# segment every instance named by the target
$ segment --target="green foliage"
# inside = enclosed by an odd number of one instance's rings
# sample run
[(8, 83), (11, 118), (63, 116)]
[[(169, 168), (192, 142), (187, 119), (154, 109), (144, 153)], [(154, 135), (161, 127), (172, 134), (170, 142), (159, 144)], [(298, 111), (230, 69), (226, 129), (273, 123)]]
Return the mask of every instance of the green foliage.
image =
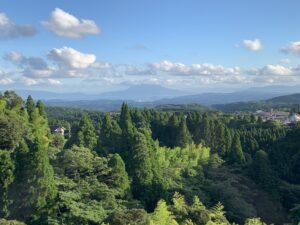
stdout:
[(45, 118), (39, 116), (37, 108), (32, 113), (31, 120), (26, 123), (27, 136), (24, 136), (22, 141), (20, 141), (19, 145), (14, 152), (15, 158), (15, 179), (11, 186), (9, 193), (12, 203), (10, 206), (10, 213), (12, 217), (23, 221), (38, 220), (43, 214), (47, 214), (49, 205), (54, 199), (56, 195), (56, 188), (55, 186), (53, 170), (49, 162), (48, 154), (49, 136), (49, 130), (47, 122)]
[(25, 106), (26, 105), (27, 112), (29, 116), (30, 120), (31, 119), (35, 109), (35, 104), (33, 98), (32, 99), (31, 95), (28, 96)]
[(74, 144), (81, 147), (85, 147), (93, 150), (96, 148), (97, 144), (97, 137), (96, 132), (91, 120), (90, 119), (87, 115), (84, 115), (81, 120), (79, 124), (79, 127), (74, 136), (69, 141), (69, 143), (67, 143), (67, 146), (72, 146), (72, 144)]
[(23, 99), (19, 96), (13, 91), (5, 91), (3, 96), (4, 100), (5, 98), (6, 104), (7, 109), (14, 110), (20, 110), (21, 106), (22, 108), (23, 103)]
[(13, 181), (14, 177), (14, 164), (12, 160), (9, 152), (5, 150), (0, 150), (0, 217), (7, 217), (9, 213), (8, 206), (9, 208), (9, 204), (8, 191), (10, 186)]
[(111, 118), (110, 114), (106, 114), (104, 117), (101, 128), (100, 133), (100, 138), (99, 142), (100, 146), (100, 151), (105, 154), (113, 152), (117, 150), (120, 150), (121, 134), (121, 130), (118, 124)]
[(109, 178), (109, 186), (113, 187), (114, 189), (118, 190), (119, 194), (117, 196), (122, 198), (123, 197), (130, 196), (130, 183), (128, 175), (126, 171), (124, 162), (121, 157), (117, 154), (114, 154), (109, 158), (108, 165), (111, 169), (108, 176)]
[(262, 222), (260, 218), (251, 218), (253, 219), (248, 219), (245, 221), (245, 225), (266, 225), (266, 223)]
[(0, 225), (27, 225), (25, 223), (14, 220), (12, 220), (0, 219)]
[(187, 127), (185, 119), (182, 119), (179, 126), (179, 130), (176, 138), (175, 145), (183, 148), (187, 146), (187, 145), (192, 143), (192, 139)]
[(89, 149), (81, 147), (73, 146), (72, 149), (66, 149), (58, 154), (55, 164), (55, 171), (57, 175), (56, 184), (58, 188), (58, 199), (56, 200), (57, 210), (56, 217), (53, 218), (58, 221), (62, 221), (66, 224), (72, 224), (76, 225), (87, 224), (100, 224), (106, 218), (108, 213), (118, 208), (118, 204), (115, 197), (120, 195), (120, 190), (116, 188), (113, 184), (117, 183), (114, 173), (111, 173), (106, 158), (99, 157)]
[(296, 224), (300, 222), (300, 204), (296, 204), (290, 211), (290, 212), (289, 216), (292, 221)]
[(142, 209), (127, 209), (129, 210), (124, 210), (120, 211), (120, 210), (113, 212), (112, 215), (110, 215), (106, 221), (108, 224), (115, 225), (126, 225), (130, 224), (131, 225), (149, 225), (150, 221), (149, 222), (149, 217), (146, 211)]
[(150, 224), (153, 225), (176, 225), (178, 224), (174, 218), (175, 218), (173, 214), (168, 210), (166, 202), (162, 200), (160, 200), (157, 204), (157, 206), (151, 216), (151, 220)]
[(229, 158), (229, 162), (235, 164), (233, 163), (240, 164), (246, 163), (245, 162), (245, 157), (242, 148), (239, 135), (236, 133), (233, 138), (231, 148), (228, 156)]
[(253, 175), (254, 180), (258, 183), (264, 188), (266, 189), (273, 190), (277, 185), (276, 179), (271, 167), (271, 166), (267, 153), (261, 150), (260, 150), (255, 153), (255, 154), (252, 165)]
[(54, 134), (52, 137), (51, 143), (50, 144), (51, 146), (59, 149), (63, 149), (65, 143), (65, 139), (63, 135), (59, 134)]
[[(300, 191), (299, 178), (300, 171), (299, 126), (282, 127), (275, 124), (263, 122), (247, 113), (241, 116), (216, 112), (205, 113), (194, 110), (190, 111), (182, 109), (165, 112), (152, 109), (130, 109), (126, 103), (122, 105), (121, 114), (113, 113), (105, 114), (86, 110), (50, 108), (50, 124), (71, 127), (71, 137), (64, 146), (64, 137), (60, 135), (51, 135), (48, 126), (48, 120), (43, 103), (39, 100), (36, 105), (30, 95), (24, 105), (22, 99), (13, 92), (6, 92), (0, 99), (0, 150), (0, 166), (0, 216), (4, 218), (0, 222), (6, 224), (15, 224), (19, 222), (4, 220), (8, 218), (26, 222), (29, 225), (43, 224), (58, 225), (98, 225), (102, 224), (119, 225), (149, 225), (178, 224), (182, 225), (215, 224), (229, 224), (229, 220), (234, 224), (264, 224), (262, 220), (268, 223), (282, 224), (288, 222), (298, 223)], [(290, 211), (289, 220), (286, 211)]]
[(46, 110), (44, 105), (42, 101), (40, 100), (38, 100), (36, 104), (36, 106), (40, 115), (41, 116), (45, 118), (47, 117)]
[(5, 115), (7, 114), (0, 114), (0, 147), (1, 149), (14, 150), (17, 146), (19, 142), (20, 142), (25, 131), (24, 125), (18, 116), (11, 114)]
[(134, 197), (143, 201), (151, 207), (153, 201), (157, 200), (152, 198), (154, 197), (148, 198), (152, 190), (152, 185), (154, 174), (153, 174), (151, 158), (150, 154), (150, 150), (147, 145), (147, 141), (145, 136), (141, 132), (137, 132), (134, 137), (132, 144), (132, 148), (130, 153), (132, 157), (131, 162), (132, 164), (130, 173), (132, 177), (133, 181), (132, 185), (132, 189)]

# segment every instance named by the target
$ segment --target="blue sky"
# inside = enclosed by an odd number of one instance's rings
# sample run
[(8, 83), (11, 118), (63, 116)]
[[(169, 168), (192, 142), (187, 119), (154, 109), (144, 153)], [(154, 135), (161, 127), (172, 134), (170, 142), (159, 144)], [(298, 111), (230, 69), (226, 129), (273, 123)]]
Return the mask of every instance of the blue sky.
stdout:
[(254, 86), (281, 84), (300, 85), (300, 68), (299, 64), (300, 50), (299, 8), (300, 2), (295, 0), (250, 1), (224, 0), (191, 1), (167, 0), (162, 1), (154, 0), (113, 0), (107, 1), (91, 0), (87, 1), (79, 0), (74, 1), (64, 0), (45, 1), (31, 0), (11, 0), (2, 2), (0, 9), (0, 53), (2, 54), (0, 62), (0, 89), (32, 89), (58, 91), (80, 91), (88, 93), (94, 93), (125, 88), (131, 85), (143, 83), (157, 84), (176, 89), (191, 90), (196, 92), (211, 91), (229, 91)]

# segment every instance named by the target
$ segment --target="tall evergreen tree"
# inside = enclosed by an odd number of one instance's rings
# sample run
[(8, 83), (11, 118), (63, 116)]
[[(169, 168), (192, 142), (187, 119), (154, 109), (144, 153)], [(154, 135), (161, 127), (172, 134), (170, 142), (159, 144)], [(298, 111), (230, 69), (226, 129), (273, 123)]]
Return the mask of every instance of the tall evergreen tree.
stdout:
[(129, 195), (130, 191), (130, 183), (127, 172), (126, 171), (124, 162), (121, 157), (117, 154), (114, 154), (109, 160), (108, 164), (111, 169), (109, 176), (110, 185), (112, 185), (112, 187), (118, 190), (118, 197), (124, 197)]
[[(132, 145), (132, 149), (131, 147), (130, 154), (131, 158), (129, 168), (129, 173), (132, 178), (132, 188), (133, 196), (141, 201), (145, 204), (148, 209), (153, 209), (158, 199), (153, 196), (153, 185), (154, 175), (152, 166), (150, 150), (145, 135), (139, 132), (136, 132), (133, 138)], [(129, 160), (128, 163), (129, 165)]]
[(234, 137), (233, 138), (231, 148), (229, 154), (229, 159), (230, 163), (232, 163), (243, 164), (245, 161), (245, 157), (242, 148), (240, 140), (240, 137), (238, 133), (235, 133)]
[(157, 204), (157, 206), (155, 209), (155, 210), (151, 216), (151, 224), (156, 225), (178, 225), (178, 223), (176, 221), (174, 216), (171, 211), (169, 211), (166, 203), (164, 200), (160, 200)]
[(49, 205), (54, 199), (56, 195), (56, 188), (54, 180), (54, 174), (53, 169), (49, 162), (48, 153), (49, 140), (48, 136), (49, 132), (48, 124), (46, 119), (38, 115), (38, 110), (35, 110), (32, 117), (32, 132), (33, 138), (22, 142), (16, 151), (16, 177), (14, 182), (12, 185), (12, 190), (10, 194), (13, 201), (11, 207), (12, 217), (23, 221), (34, 220), (38, 220), (43, 214), (47, 214)]
[(134, 129), (133, 126), (132, 119), (131, 117), (129, 108), (127, 104), (125, 103), (123, 103), (121, 108), (120, 119), (119, 124), (120, 122), (120, 127), (124, 133), (128, 134), (132, 134)]
[(276, 184), (275, 183), (275, 179), (268, 156), (266, 152), (262, 150), (260, 150), (255, 153), (255, 154), (252, 165), (253, 176), (254, 180), (262, 186), (262, 187), (270, 190), (274, 188)]
[(14, 177), (14, 164), (11, 158), (10, 153), (9, 151), (4, 150), (0, 150), (0, 218), (6, 218), (9, 214), (9, 208), (8, 210), (9, 204), (8, 191), (10, 186), (13, 181)]
[(201, 127), (202, 139), (203, 139), (205, 144), (208, 146), (210, 145), (210, 142), (212, 134), (211, 126), (210, 125), (210, 121), (207, 115), (208, 114), (204, 114), (203, 119), (203, 123), (202, 121)]
[(99, 145), (100, 143), (100, 149), (101, 153), (107, 154), (108, 153), (116, 152), (120, 147), (121, 130), (117, 123), (114, 121), (112, 121), (111, 115), (107, 113), (104, 118), (101, 127)]
[(40, 100), (38, 100), (36, 104), (36, 106), (38, 109), (40, 115), (45, 118), (47, 117), (46, 110), (44, 105), (42, 101)]
[(173, 113), (169, 119), (167, 124), (167, 128), (165, 133), (163, 137), (164, 140), (165, 138), (165, 144), (169, 147), (175, 147), (176, 143), (176, 139), (177, 137), (179, 124), (180, 122), (177, 115)]
[(95, 129), (92, 123), (92, 122), (88, 116), (89, 115), (84, 115), (81, 120), (79, 126), (79, 127), (74, 137), (75, 142), (73, 143), (80, 147), (84, 147), (94, 150), (97, 144), (97, 137)]
[(189, 131), (186, 124), (186, 120), (184, 119), (182, 119), (180, 123), (178, 132), (177, 136), (175, 140), (175, 145), (183, 148), (187, 146), (187, 145), (192, 143), (192, 139)]
[(129, 152), (128, 152), (131, 147), (131, 142), (133, 138), (134, 134), (135, 128), (132, 122), (132, 117), (131, 119), (130, 111), (127, 104), (125, 103), (123, 103), (121, 110), (120, 118), (119, 122), (121, 130), (121, 144), (122, 148), (119, 153), (126, 163), (129, 159)]
[(34, 112), (35, 108), (35, 104), (33, 99), (31, 95), (29, 95), (26, 102), (26, 106), (27, 112), (29, 116), (30, 119), (32, 119), (32, 115)]

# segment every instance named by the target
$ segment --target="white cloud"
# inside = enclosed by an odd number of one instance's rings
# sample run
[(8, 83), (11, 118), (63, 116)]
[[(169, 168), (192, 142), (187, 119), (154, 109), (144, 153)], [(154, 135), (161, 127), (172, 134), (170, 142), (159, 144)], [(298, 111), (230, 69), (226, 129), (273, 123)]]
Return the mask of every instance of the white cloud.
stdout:
[(290, 64), (291, 62), (291, 60), (287, 58), (282, 59), (280, 60), (280, 64)]
[(175, 63), (166, 60), (159, 63), (150, 64), (150, 67), (154, 70), (165, 72), (172, 75), (191, 75), (189, 76), (196, 75), (228, 75), (239, 74), (240, 72), (240, 68), (238, 67), (225, 67), (220, 65), (208, 64), (207, 63), (201, 64), (196, 64), (188, 65), (181, 63)]
[(38, 80), (25, 77), (22, 77), (22, 82), (27, 86), (31, 86), (38, 85), (40, 82)]
[(20, 37), (28, 37), (33, 36), (36, 34), (36, 30), (33, 26), (26, 24), (28, 25), (19, 25), (15, 23), (8, 18), (5, 13), (0, 13), (0, 39), (12, 39)]
[(3, 58), (13, 63), (19, 67), (22, 71), (22, 75), (27, 77), (36, 78), (46, 78), (52, 76), (54, 72), (53, 69), (49, 68), (47, 63), (43, 58), (37, 57), (25, 57), (23, 54), (13, 51), (6, 53)]
[(135, 66), (129, 65), (125, 70), (125, 74), (128, 75), (155, 75), (156, 73), (157, 72), (150, 68), (140, 68)]
[(285, 77), (287, 80), (288, 78), (286, 77), (298, 76), (300, 75), (300, 66), (296, 67), (287, 67), (279, 64), (275, 65), (269, 64), (261, 68), (256, 69), (244, 70), (244, 73), (248, 75), (252, 75), (260, 77), (262, 76), (270, 78), (281, 77)]
[(300, 56), (300, 41), (295, 41), (297, 42), (290, 42), (289, 45), (281, 49), (282, 52), (288, 54), (293, 54), (299, 56)]
[(62, 85), (62, 82), (58, 80), (54, 79), (48, 79), (49, 84), (54, 85)]
[(4, 79), (0, 79), (0, 85), (9, 85), (14, 83), (15, 82), (11, 79), (7, 78), (2, 78)]
[(251, 51), (257, 51), (261, 50), (263, 46), (262, 45), (261, 41), (259, 39), (255, 39), (253, 40), (244, 40), (243, 43), (246, 48)]
[(275, 75), (284, 76), (295, 75), (295, 72), (293, 68), (288, 68), (281, 65), (272, 65), (270, 64), (265, 66), (260, 70), (260, 74), (267, 75)]
[(57, 8), (53, 11), (52, 11), (51, 15), (48, 21), (45, 21), (41, 22), (43, 26), (53, 32), (57, 35), (62, 37), (73, 38), (81, 38), (85, 35), (88, 34), (96, 34), (100, 33), (100, 29), (97, 25), (93, 20), (81, 19), (76, 18), (76, 17), (69, 13), (62, 10), (62, 9)]
[(98, 61), (99, 62), (96, 62), (91, 65), (93, 68), (100, 69), (108, 69), (112, 68), (112, 64), (106, 62), (102, 62)]
[(41, 69), (25, 68), (27, 69), (23, 70), (22, 74), (27, 77), (36, 78), (46, 78), (51, 77), (54, 73), (54, 71), (50, 69)]
[(96, 60), (96, 56), (92, 54), (88, 54), (82, 53), (72, 48), (66, 47), (64, 47), (59, 49), (57, 48), (52, 49), (48, 54), (49, 58), (56, 62), (60, 65), (62, 65), (68, 68), (77, 69), (84, 69), (92, 65)]
[(13, 51), (6, 53), (3, 58), (6, 60), (13, 62), (18, 63), (22, 62), (24, 60), (24, 56), (20, 53)]

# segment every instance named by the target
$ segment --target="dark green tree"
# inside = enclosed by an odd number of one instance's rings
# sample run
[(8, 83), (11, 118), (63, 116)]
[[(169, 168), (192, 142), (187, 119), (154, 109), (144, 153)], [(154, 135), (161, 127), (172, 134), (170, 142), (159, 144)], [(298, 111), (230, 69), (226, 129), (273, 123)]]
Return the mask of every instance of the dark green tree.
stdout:
[(45, 118), (47, 117), (46, 110), (44, 104), (41, 100), (38, 100), (36, 104), (36, 106), (38, 109), (40, 115)]
[(3, 96), (7, 103), (7, 107), (8, 109), (12, 109), (19, 110), (23, 105), (23, 99), (19, 96), (13, 91), (5, 91)]
[(97, 144), (97, 139), (96, 132), (91, 120), (90, 119), (87, 115), (84, 115), (81, 120), (77, 131), (73, 138), (74, 138), (75, 142), (73, 143), (77, 145), (77, 146), (89, 148), (89, 149), (94, 150)]
[(230, 163), (243, 164), (245, 161), (245, 157), (242, 148), (240, 140), (240, 137), (238, 133), (235, 133), (234, 137), (233, 138), (231, 148), (229, 152), (229, 161)]
[(15, 153), (16, 170), (15, 177), (10, 194), (12, 200), (11, 209), (12, 218), (15, 218), (22, 221), (34, 221), (38, 220), (49, 211), (49, 206), (53, 201), (56, 195), (56, 188), (54, 180), (54, 174), (53, 169), (49, 162), (48, 154), (49, 138), (49, 129), (46, 119), (38, 115), (38, 111), (35, 110), (32, 117), (33, 119), (31, 123), (32, 129), (32, 138), (21, 142)]
[(129, 151), (131, 147), (132, 143), (131, 142), (133, 138), (135, 130), (135, 128), (132, 122), (131, 116), (130, 113), (130, 109), (129, 109), (127, 104), (125, 103), (123, 103), (121, 110), (120, 118), (119, 123), (121, 130), (121, 139), (120, 144), (121, 142), (122, 149), (117, 149), (119, 150), (118, 152), (124, 160), (126, 164), (126, 162), (128, 162), (130, 155)]
[(35, 108), (35, 104), (33, 99), (31, 95), (29, 95), (26, 102), (26, 106), (27, 112), (29, 116), (30, 120), (32, 118), (32, 114), (34, 113)]
[(119, 120), (120, 127), (125, 134), (132, 134), (133, 132), (134, 127), (132, 121), (131, 115), (130, 114), (130, 110), (127, 104), (125, 103), (122, 104), (122, 105), (120, 117), (120, 122)]
[(23, 134), (24, 134), (26, 129), (25, 129), (24, 125), (20, 119), (12, 115), (6, 115), (2, 114), (1, 116), (0, 114), (0, 147), (1, 149), (14, 150), (22, 139)]
[(121, 155), (115, 154), (110, 157), (110, 158), (108, 162), (109, 167), (111, 167), (111, 170), (108, 176), (109, 178), (109, 185), (111, 186), (118, 191), (117, 197), (124, 197), (129, 195), (130, 191), (130, 183), (127, 172), (126, 171), (124, 162), (120, 156)]
[(272, 171), (271, 165), (268, 156), (266, 152), (262, 150), (258, 150), (255, 154), (252, 164), (253, 177), (255, 181), (261, 185), (264, 188), (270, 191), (275, 188), (276, 182), (274, 174)]
[(188, 129), (186, 124), (186, 120), (184, 119), (182, 119), (180, 123), (178, 132), (177, 136), (175, 140), (175, 145), (183, 148), (187, 146), (187, 145), (192, 143), (192, 138), (190, 133)]
[(8, 210), (9, 204), (8, 191), (10, 186), (13, 181), (14, 177), (14, 164), (11, 158), (10, 153), (9, 151), (4, 150), (0, 150), (0, 218), (6, 218), (9, 214), (9, 208)]
[(100, 152), (105, 154), (115, 152), (121, 147), (120, 138), (121, 140), (121, 130), (119, 126), (116, 122), (112, 120), (111, 116), (107, 113), (104, 118), (101, 127), (100, 134), (100, 138), (99, 142), (100, 146)]

